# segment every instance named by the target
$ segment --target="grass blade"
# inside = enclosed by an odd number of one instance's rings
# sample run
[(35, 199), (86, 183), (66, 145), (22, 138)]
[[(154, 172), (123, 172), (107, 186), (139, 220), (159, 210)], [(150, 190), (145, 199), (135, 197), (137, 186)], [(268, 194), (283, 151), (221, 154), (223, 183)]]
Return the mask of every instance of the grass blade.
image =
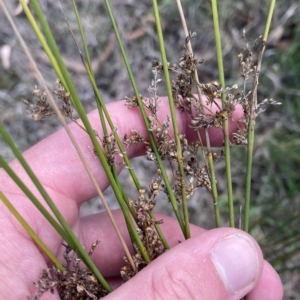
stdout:
[(34, 241), (48, 257), (62, 272), (65, 268), (63, 266), (57, 259), (54, 255), (50, 250), (43, 242), (34, 231), (21, 215), (18, 212), (8, 199), (6, 198), (4, 194), (0, 191), (0, 198), (9, 210), (15, 217), (31, 237)]
[[(182, 230), (184, 233), (184, 224), (180, 213), (178, 207), (177, 202), (174, 196), (174, 193), (172, 189), (164, 167), (156, 145), (155, 140), (151, 131), (149, 130), (150, 126), (148, 120), (136, 83), (131, 69), (128, 60), (116, 23), (110, 6), (109, 1), (105, 0), (106, 7), (112, 23), (117, 39), (122, 55), (128, 74), (132, 86), (136, 97), (138, 102), (138, 106), (139, 106), (144, 123), (147, 129), (150, 142), (152, 148), (154, 152), (166, 187), (167, 193), (173, 208), (174, 212)], [(161, 238), (164, 243), (165, 248), (168, 249), (169, 247), (158, 225), (156, 229)], [(151, 217), (155, 220), (153, 213)]]
[[(231, 167), (230, 150), (230, 143), (228, 129), (228, 115), (226, 111), (225, 112), (223, 124), (224, 144), (225, 159), (226, 167), (227, 196), (228, 198), (229, 222), (231, 227), (235, 227), (234, 220), (233, 192), (232, 191)], [(215, 38), (218, 67), (219, 79), (222, 88), (225, 88), (225, 83), (223, 62), (221, 40), (219, 22), (218, 18), (218, 14), (217, 1), (215, 0), (211, 0), (213, 18)], [(226, 99), (226, 94), (222, 92), (221, 96), (222, 104), (222, 108), (225, 109)]]
[[(72, 241), (66, 233), (61, 226), (41, 204), (39, 201), (15, 173), (9, 166), (5, 161), (1, 155), (0, 158), (0, 165), (18, 186), (23, 192), (37, 208), (41, 213), (66, 242), (72, 245)], [(2, 135), (2, 126), (0, 123), (0, 131)]]
[(261, 48), (258, 55), (257, 64), (253, 82), (252, 91), (252, 97), (250, 105), (250, 112), (248, 130), (248, 142), (247, 151), (246, 184), (244, 210), (244, 217), (243, 228), (247, 233), (249, 230), (249, 215), (250, 207), (251, 189), (252, 169), (253, 157), (254, 141), (255, 131), (254, 133), (255, 125), (255, 111), (257, 107), (257, 95), (259, 80), (259, 76), (261, 69), (262, 61), (265, 49), (271, 22), (275, 6), (276, 0), (272, 0), (270, 4), (267, 21), (264, 32)]
[(156, 0), (153, 0), (152, 3), (154, 14), (159, 44), (164, 73), (170, 110), (171, 114), (172, 123), (173, 127), (177, 153), (176, 154), (177, 158), (179, 175), (181, 179), (181, 191), (184, 221), (184, 235), (186, 239), (190, 237), (190, 230), (188, 209), (187, 202), (186, 191), (184, 179), (183, 161), (181, 144), (180, 141), (176, 115), (174, 103), (172, 93), (171, 82), (168, 67), (168, 63), (164, 43), (159, 13), (157, 2)]

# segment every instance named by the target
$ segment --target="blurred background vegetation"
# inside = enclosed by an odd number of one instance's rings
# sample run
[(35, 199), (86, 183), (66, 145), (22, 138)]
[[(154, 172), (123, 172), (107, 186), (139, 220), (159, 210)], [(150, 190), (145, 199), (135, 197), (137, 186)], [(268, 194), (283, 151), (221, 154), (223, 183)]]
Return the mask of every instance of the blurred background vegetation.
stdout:
[[(263, 247), (265, 256), (280, 273), (285, 287), (285, 299), (300, 299), (300, 221), (300, 89), (300, 2), (295, 0), (278, 0), (261, 73), (258, 99), (273, 98), (283, 104), (279, 106), (271, 106), (258, 118), (256, 130), (256, 146), (254, 160), (251, 220), (251, 232)], [(38, 83), (33, 72), (2, 11), (0, 13), (0, 119), (21, 150), (25, 150), (58, 129), (60, 125), (55, 117), (36, 123), (26, 114), (21, 98), (32, 100), (32, 91)], [(106, 102), (116, 101), (133, 94), (104, 4), (100, 1), (77, 1), (91, 55), (98, 86)], [(150, 1), (112, 0), (111, 2), (133, 71), (136, 76), (141, 94), (147, 95), (147, 89), (151, 82), (151, 62), (160, 58), (155, 30), (155, 25)], [(253, 43), (263, 32), (269, 0), (251, 0), (237, 1), (223, 0), (218, 3), (224, 53), (225, 73), (227, 85), (240, 83), (237, 55), (245, 43), (241, 36), (244, 28), (249, 44)], [(190, 31), (198, 33), (193, 42), (195, 56), (205, 61), (199, 68), (200, 80), (205, 83), (218, 79), (210, 1), (184, 0), (182, 2)], [(73, 40), (57, 2), (44, 0), (40, 2), (49, 22), (72, 77), (87, 111), (96, 108), (93, 93)], [(160, 5), (168, 59), (172, 62), (177, 62), (185, 39), (175, 1), (163, 0)], [(26, 40), (50, 88), (54, 89), (56, 76), (29, 25), (24, 14), (16, 11), (18, 1), (7, 1), (12, 12), (16, 12), (16, 21), (23, 36)], [(214, 228), (214, 219), (211, 199), (205, 192), (201, 192), (190, 201), (193, 222), (206, 228)], [(237, 215), (243, 194), (245, 167), (245, 148), (233, 148), (232, 166)], [(226, 211), (226, 200), (224, 174), (224, 162), (220, 161), (217, 167), (221, 204)], [(70, 1), (62, 1), (62, 6), (76, 37), (80, 40), (75, 18)], [(147, 186), (149, 180), (145, 177), (144, 167), (151, 168), (144, 159), (137, 158), (134, 162), (135, 169)], [(94, 213), (102, 208), (97, 199), (84, 206), (82, 214)], [(1, 154), (8, 160), (12, 159), (11, 153), (0, 138)], [(171, 214), (166, 200), (162, 199), (157, 209)], [(129, 194), (132, 193), (128, 177), (122, 173), (122, 180)], [(106, 193), (112, 207), (116, 207), (112, 193), (109, 189)], [(164, 94), (163, 87), (159, 94)]]

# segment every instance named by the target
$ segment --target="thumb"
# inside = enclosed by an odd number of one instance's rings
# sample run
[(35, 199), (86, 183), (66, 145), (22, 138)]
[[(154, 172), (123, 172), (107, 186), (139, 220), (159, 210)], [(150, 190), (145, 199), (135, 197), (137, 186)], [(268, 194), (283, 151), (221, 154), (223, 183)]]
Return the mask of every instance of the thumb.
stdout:
[(237, 229), (229, 228), (220, 228), (208, 231), (183, 242), (179, 244), (161, 256), (151, 263), (128, 282), (124, 284), (111, 294), (106, 297), (106, 299), (156, 299), (154, 300), (163, 299), (223, 299), (240, 299), (252, 290), (255, 286), (260, 276), (263, 265), (263, 259), (261, 251), (254, 239), (246, 233)]

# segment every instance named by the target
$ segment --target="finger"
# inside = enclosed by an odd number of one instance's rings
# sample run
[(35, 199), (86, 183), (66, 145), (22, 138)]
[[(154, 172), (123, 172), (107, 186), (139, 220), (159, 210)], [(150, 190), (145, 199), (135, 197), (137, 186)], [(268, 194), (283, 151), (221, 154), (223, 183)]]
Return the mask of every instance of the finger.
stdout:
[(156, 259), (129, 281), (110, 294), (106, 299), (140, 299), (142, 289), (143, 293), (143, 299), (173, 299), (216, 299), (224, 300), (228, 299), (233, 300), (242, 298), (254, 288), (258, 281), (262, 271), (264, 262), (260, 248), (252, 237), (244, 232), (231, 228), (219, 228), (203, 233), (183, 242)]
[(271, 265), (266, 261), (265, 260), (263, 267), (262, 275), (261, 276), (257, 284), (253, 290), (248, 294), (246, 299), (249, 300), (257, 300), (261, 299), (266, 300), (282, 300), (283, 298), (283, 288), (281, 280), (279, 276)]
[[(65, 131), (59, 130), (24, 153), (25, 158), (44, 185), (70, 199), (74, 199), (77, 203), (81, 203), (96, 195), (96, 191)], [(131, 130), (136, 130), (147, 140), (147, 130), (144, 125), (138, 108), (129, 109), (124, 105), (124, 101), (112, 103), (107, 105), (108, 111), (120, 137), (131, 134)], [(103, 190), (107, 188), (108, 182), (102, 167), (92, 150), (92, 144), (88, 135), (76, 125), (73, 123), (69, 125), (84, 155), (92, 169), (93, 173), (97, 179), (101, 189)], [(189, 127), (190, 116), (185, 113), (177, 111), (177, 116), (179, 131), (181, 133), (185, 133), (188, 138), (192, 140), (196, 138), (196, 132)], [(223, 142), (223, 134), (221, 129), (211, 128), (209, 130), (211, 146), (221, 146)], [(161, 99), (160, 108), (157, 113), (160, 121), (164, 121), (170, 114), (166, 97)], [(103, 135), (99, 120), (98, 111), (94, 111), (88, 115), (93, 128), (97, 131), (100, 137)], [(140, 144), (136, 144), (126, 150), (130, 158), (143, 154), (144, 149), (144, 145)], [(32, 185), (30, 181), (20, 165), (14, 161), (11, 165), (30, 188)], [(241, 107), (237, 106), (232, 118), (236, 121), (242, 117), (243, 112)], [(3, 177), (2, 184), (7, 190), (16, 189), (7, 178)], [(229, 128), (230, 136), (236, 129), (236, 125), (230, 120)]]
[[(93, 253), (93, 260), (104, 277), (110, 277), (119, 276), (121, 267), (125, 265), (123, 257), (124, 253), (124, 250), (106, 212), (96, 214), (82, 218), (81, 226), (81, 234), (83, 243), (87, 250), (98, 238), (101, 241)], [(181, 241), (185, 240), (177, 220), (167, 216), (159, 214), (155, 214), (157, 220), (163, 220), (163, 224), (160, 225), (161, 229), (167, 240), (170, 247), (177, 245)], [(133, 253), (131, 244), (124, 218), (121, 210), (116, 210), (112, 212), (123, 237)], [(191, 224), (191, 235), (194, 236), (205, 231), (205, 230), (197, 226)]]
[[(92, 216), (83, 218), (82, 223), (82, 232), (85, 247), (88, 249), (93, 242), (100, 237), (101, 242), (93, 254), (93, 259), (103, 275), (107, 278), (109, 282), (114, 289), (120, 286), (122, 282), (119, 275), (121, 267), (124, 265), (123, 255), (124, 251), (112, 226), (106, 213), (100, 213)], [(256, 300), (260, 299), (269, 300), (281, 300), (283, 292), (280, 278), (276, 272), (268, 262), (264, 261), (262, 273), (255, 287), (247, 296), (247, 300)], [(161, 226), (163, 232), (170, 246), (173, 247), (185, 240), (177, 221), (173, 218), (159, 214), (156, 214), (156, 219), (165, 221)], [(122, 212), (116, 209), (113, 213), (124, 238), (128, 245), (131, 245)], [(206, 230), (197, 226), (191, 225), (191, 235), (194, 237), (207, 231)]]
[[(15, 226), (12, 231), (8, 221), (12, 216), (6, 216), (4, 227), (2, 223), (0, 234), (0, 247), (1, 251), (0, 262), (0, 299), (4, 300), (19, 299), (25, 299), (29, 296), (34, 297), (37, 293), (37, 289), (33, 283), (38, 281), (41, 275), (41, 271), (47, 269), (48, 267), (39, 248), (32, 241), (30, 238), (20, 235), (19, 231)], [(44, 300), (59, 300), (57, 293), (53, 294), (47, 293), (41, 298)]]

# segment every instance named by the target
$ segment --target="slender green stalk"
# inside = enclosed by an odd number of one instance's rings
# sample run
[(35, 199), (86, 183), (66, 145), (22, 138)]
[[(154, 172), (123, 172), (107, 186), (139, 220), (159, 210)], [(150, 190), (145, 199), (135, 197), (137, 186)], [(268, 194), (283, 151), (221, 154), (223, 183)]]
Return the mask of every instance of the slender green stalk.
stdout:
[[(117, 133), (114, 128), (112, 121), (109, 114), (106, 109), (105, 105), (100, 93), (96, 86), (95, 78), (92, 70), (90, 58), (85, 39), (77, 8), (76, 4), (73, 0), (73, 4), (81, 35), (84, 46), (85, 52), (88, 62), (89, 70), (87, 70), (88, 73), (95, 92), (101, 122), (104, 133), (107, 137), (108, 133), (106, 128), (106, 124), (104, 120), (103, 111), (104, 107), (105, 114), (112, 131), (113, 131), (115, 137), (119, 148), (122, 154), (127, 167), (136, 186), (137, 190), (139, 190), (142, 188), (134, 171), (121, 141)], [(122, 192), (124, 199), (135, 221), (137, 221), (137, 216), (133, 208), (129, 206), (129, 202), (128, 198), (121, 185), (119, 181), (115, 166), (112, 166), (112, 171), (119, 187)], [(169, 246), (158, 224), (155, 224), (156, 231), (160, 237), (165, 248), (169, 250)], [(155, 217), (153, 213), (150, 213), (150, 217), (155, 221)], [(130, 231), (129, 231), (131, 238), (133, 238)]]
[(267, 42), (269, 32), (273, 16), (276, 2), (276, 0), (271, 0), (270, 6), (269, 8), (267, 20), (263, 36), (263, 42)]
[(187, 203), (186, 190), (184, 178), (183, 160), (182, 151), (177, 123), (176, 113), (172, 93), (171, 82), (168, 67), (168, 63), (165, 50), (164, 43), (163, 35), (161, 26), (159, 12), (157, 2), (156, 0), (152, 0), (152, 3), (154, 14), (158, 38), (160, 50), (164, 73), (170, 109), (175, 141), (176, 142), (177, 156), (178, 167), (181, 184), (182, 198), (183, 213), (185, 226), (184, 235), (186, 239), (190, 237), (190, 230), (188, 208)]
[[(108, 133), (104, 116), (102, 106), (106, 107), (99, 91), (96, 86), (94, 73), (92, 68), (91, 61), (82, 25), (77, 8), (75, 1), (72, 1), (77, 21), (78, 26), (80, 30), (81, 38), (84, 48), (87, 64), (85, 60), (76, 41), (75, 37), (69, 25), (67, 18), (65, 17), (67, 23), (69, 27), (70, 31), (77, 46), (82, 62), (88, 74), (93, 87), (98, 109), (100, 119), (104, 135), (104, 139), (108, 137)], [(137, 270), (131, 255), (118, 227), (107, 203), (104, 198), (100, 196), (101, 200), (109, 216), (118, 236), (126, 254), (127, 258), (131, 265), (132, 269), (136, 272)], [(123, 196), (122, 201), (125, 201), (126, 205), (135, 221), (137, 223), (137, 216), (133, 208), (129, 206), (129, 201), (127, 196), (123, 188), (120, 183), (116, 169), (115, 165), (111, 165), (111, 171), (113, 176)], [(131, 241), (140, 244), (140, 242), (135, 240), (135, 235), (130, 226), (127, 226)], [(107, 144), (108, 152), (111, 152), (111, 147)], [(114, 135), (118, 137), (113, 127), (112, 129), (114, 133)], [(128, 224), (128, 222), (125, 223)]]
[(56, 44), (51, 31), (48, 24), (38, 3), (36, 0), (32, 0), (32, 4), (47, 38), (50, 47), (60, 67), (61, 71), (66, 83), (66, 88), (70, 93), (72, 102), (78, 113), (89, 135), (100, 160), (104, 170), (106, 173), (113, 190), (119, 203), (122, 203), (121, 208), (127, 223), (130, 224), (133, 235), (145, 261), (150, 262), (148, 255), (145, 248), (142, 243), (135, 229), (135, 226), (130, 216), (126, 205), (123, 200), (122, 194), (111, 172), (110, 171), (110, 167), (106, 159), (106, 156), (98, 141), (95, 133), (88, 119), (85, 111), (79, 98), (74, 85), (66, 68)]
[(0, 126), (2, 135), (7, 144), (8, 144), (15, 155), (38, 190), (43, 197), (46, 202), (57, 219), (69, 238), (66, 240), (70, 242), (69, 244), (73, 249), (77, 249), (78, 253), (82, 259), (85, 263), (95, 275), (96, 277), (106, 290), (110, 292), (112, 290), (104, 278), (96, 267), (87, 253), (62, 215), (52, 200), (27, 163), (20, 152), (14, 144), (7, 132), (5, 131), (4, 127)]
[(257, 64), (254, 77), (251, 96), (252, 98), (250, 102), (250, 113), (248, 127), (248, 140), (247, 151), (246, 174), (246, 181), (244, 211), (243, 230), (247, 232), (249, 231), (249, 213), (250, 209), (251, 187), (252, 171), (253, 155), (255, 130), (255, 111), (257, 107), (257, 95), (259, 80), (259, 76), (261, 68), (262, 61), (265, 49), (272, 18), (275, 6), (276, 0), (272, 0), (270, 4), (269, 10), (261, 47), (260, 51), (258, 55)]
[[(219, 204), (217, 186), (217, 181), (215, 177), (215, 171), (214, 167), (213, 154), (211, 149), (209, 136), (207, 127), (206, 129), (205, 127), (206, 146), (207, 150), (207, 154), (204, 153), (203, 155), (207, 156), (207, 161), (204, 159), (206, 167), (207, 167), (210, 178), (211, 184), (211, 192), (213, 200), (214, 206), (214, 210), (216, 225), (216, 227), (221, 227), (221, 221), (220, 217)], [(201, 137), (199, 132), (198, 130), (198, 135), (200, 142), (201, 140), (201, 146), (202, 144)], [(203, 145), (202, 148), (204, 151), (203, 147)]]
[[(27, 187), (16, 174), (9, 166), (5, 161), (1, 155), (0, 157), (0, 167), (3, 168), (10, 177), (17, 185), (23, 192), (28, 198), (37, 208), (41, 213), (48, 221), (51, 225), (59, 234), (66, 242), (72, 246), (72, 241), (66, 233), (61, 226), (44, 207), (39, 201)], [(2, 124), (0, 127), (1, 135), (2, 133)]]
[[(207, 160), (199, 130), (197, 132), (198, 138), (201, 145), (203, 159), (208, 171), (210, 175), (212, 189), (211, 193), (213, 198), (215, 218), (217, 227), (221, 226), (220, 222), (220, 218), (218, 198), (217, 188), (216, 183), (214, 167), (214, 163), (212, 157), (212, 153), (210, 149), (210, 140), (207, 129), (205, 129), (206, 139), (207, 142), (208, 156), (210, 156), (209, 161), (209, 165), (207, 164)], [(189, 36), (189, 32), (187, 26), (184, 14), (181, 3), (181, 0), (176, 0), (181, 19), (186, 38)], [(193, 77), (195, 81), (199, 100), (201, 99), (201, 92), (198, 74), (197, 68), (195, 68)], [(190, 39), (187, 44), (190, 53), (193, 55), (193, 51)], [(201, 110), (205, 109), (201, 105)]]
[[(0, 132), (4, 140), (11, 149), (16, 157), (19, 161), (26, 172), (40, 193), (43, 197), (50, 208), (58, 220), (60, 224), (65, 230), (68, 236), (68, 233), (64, 227), (68, 227), (68, 225), (51, 199), (46, 191), (43, 186), (33, 172), (23, 157), (21, 153), (15, 145), (11, 138), (1, 123), (0, 125)], [(50, 223), (54, 226), (56, 226), (54, 222)], [(9, 167), (6, 167), (6, 170), (9, 171)], [(3, 167), (5, 166), (2, 159)], [(13, 172), (10, 172), (11, 175), (13, 175)], [(69, 241), (68, 237), (66, 241)], [(70, 245), (71, 247), (72, 245), (72, 241)]]
[(62, 74), (58, 63), (56, 59), (50, 49), (45, 38), (39, 28), (25, 1), (26, 0), (21, 0), (19, 1), (22, 6), (27, 18), (30, 23), (44, 50), (47, 55), (52, 66), (62, 83), (65, 85), (64, 78)]
[[(102, 97), (97, 88), (95, 78), (91, 70), (91, 67), (87, 67), (86, 70), (94, 90), (95, 95), (102, 127), (104, 134), (104, 136), (108, 137), (108, 133), (104, 117), (104, 114), (112, 130), (114, 137), (116, 140), (119, 148), (122, 154), (127, 167), (129, 168), (129, 171), (138, 189), (142, 189), (136, 175), (132, 168), (132, 166), (128, 157), (125, 153), (126, 153), (121, 140), (116, 132), (115, 127), (109, 115)], [(128, 198), (119, 182), (118, 175), (114, 165), (110, 167), (110, 171), (119, 187), (119, 191), (121, 191), (123, 196), (123, 200), (126, 204), (131, 213), (131, 214), (135, 221), (137, 221), (137, 216), (133, 208), (128, 205), (129, 201)], [(111, 150), (108, 144), (108, 152)], [(106, 175), (109, 176), (111, 175)]]
[[(228, 126), (228, 117), (227, 112), (223, 112), (225, 113), (225, 119), (223, 122), (224, 144), (225, 159), (226, 167), (226, 172), (227, 192), (228, 200), (229, 220), (230, 226), (234, 228), (234, 213), (233, 198), (232, 185), (231, 172), (230, 149), (230, 144)], [(219, 80), (222, 88), (225, 88), (225, 83), (223, 62), (221, 40), (219, 24), (218, 15), (217, 0), (211, 0), (214, 28), (216, 48), (218, 66)], [(222, 101), (222, 108), (225, 108), (226, 100), (226, 94), (222, 93), (221, 97)]]
[[(117, 25), (110, 6), (109, 1), (105, 0), (106, 7), (112, 23), (116, 36), (123, 58), (124, 63), (126, 67), (128, 74), (130, 80), (139, 106), (144, 123), (147, 129), (147, 131), (150, 141), (151, 146), (154, 152), (158, 164), (161, 171), (161, 174), (165, 184), (168, 196), (172, 205), (175, 214), (183, 233), (185, 232), (184, 225), (182, 218), (179, 211), (177, 202), (175, 198), (174, 193), (172, 189), (162, 161), (157, 148), (154, 137), (151, 131), (146, 112), (139, 93), (128, 59), (118, 30)], [(162, 238), (162, 233), (159, 227), (156, 224), (156, 229), (160, 237)], [(155, 220), (154, 215), (151, 213), (151, 217)], [(164, 245), (165, 246), (167, 245), (165, 240)]]
[[(219, 79), (220, 83), (223, 88), (225, 87), (225, 83), (224, 72), (223, 61), (222, 50), (220, 30), (219, 24), (218, 13), (217, 0), (211, 0), (212, 8), (213, 20), (215, 37), (216, 49), (217, 58), (218, 66)], [(223, 92), (222, 97), (222, 103), (223, 107), (225, 106), (226, 102), (225, 94)]]
[[(209, 164), (207, 164), (206, 154), (205, 154), (199, 130), (197, 132), (198, 138), (201, 145), (203, 159), (208, 171), (209, 171), (212, 189), (211, 192), (214, 204), (214, 209), (216, 224), (217, 228), (221, 226), (221, 224), (219, 207), (218, 196), (217, 183), (215, 177), (214, 162), (212, 158), (212, 153), (210, 149), (210, 145), (209, 134), (206, 128), (205, 132), (208, 154), (207, 153)], [(180, 0), (176, 0), (184, 31), (185, 36), (189, 37), (189, 32), (186, 23), (182, 7)], [(194, 79), (196, 83), (198, 98), (201, 99), (201, 92), (197, 68), (195, 68), (194, 75)], [(190, 39), (187, 44), (190, 53), (193, 55), (193, 50)], [(201, 106), (201, 110), (203, 110), (204, 106)]]
[(31, 237), (34, 241), (40, 248), (56, 266), (62, 271), (66, 270), (65, 269), (62, 264), (58, 261), (54, 254), (51, 251), (44, 243), (34, 231), (26, 221), (19, 213), (11, 203), (1, 191), (0, 192), (0, 198), (9, 210), (15, 217)]
[[(81, 38), (84, 46), (85, 56), (87, 60), (87, 65), (80, 51), (79, 47), (76, 42), (74, 35), (73, 36), (81, 57), (83, 63), (85, 67), (93, 87), (94, 92), (96, 99), (100, 119), (103, 131), (105, 137), (108, 137), (108, 132), (105, 120), (103, 110), (103, 106), (105, 109), (105, 104), (101, 95), (97, 88), (95, 78), (92, 67), (89, 53), (86, 41), (78, 11), (77, 6), (74, 0), (72, 0), (73, 6), (76, 16), (78, 26), (80, 30)], [(140, 189), (140, 185), (136, 176), (132, 169), (131, 164), (126, 154), (121, 141), (110, 118), (109, 114), (106, 110), (107, 119), (109, 119), (109, 124), (111, 125), (111, 129), (123, 154), (123, 157), (126, 156), (125, 161), (127, 162), (127, 166), (131, 171), (132, 176), (133, 180), (136, 184), (138, 189)], [(132, 216), (136, 223), (138, 220), (137, 216), (133, 208), (129, 206), (129, 200), (122, 186), (119, 181), (118, 176), (115, 165), (111, 165), (111, 171), (118, 186), (120, 191), (122, 192), (123, 198)], [(132, 241), (134, 241), (134, 237), (128, 227), (130, 236)], [(111, 147), (107, 144), (108, 152), (111, 152)], [(127, 258), (131, 260), (131, 257)]]
[(220, 212), (219, 208), (218, 195), (216, 183), (215, 173), (214, 166), (213, 158), (212, 153), (213, 152), (209, 151), (207, 156), (208, 158), (209, 171), (211, 179), (211, 185), (212, 191), (211, 191), (213, 199), (214, 205), (214, 210), (216, 225), (217, 228), (222, 226), (221, 225)]
[[(82, 154), (71, 132), (67, 126), (59, 109), (47, 87), (45, 82), (36, 65), (23, 39), (19, 33), (2, 0), (1, 3), (6, 13), (6, 15), (14, 30), (30, 62), (42, 83), (45, 90), (52, 103), (57, 114), (60, 120), (64, 126), (81, 159), (85, 162), (85, 166), (100, 196), (103, 197), (95, 179)], [(75, 102), (74, 106), (78, 108), (78, 112), (85, 126), (98, 153), (102, 151), (102, 150), (95, 136), (95, 133), (91, 127), (73, 84), (66, 69), (47, 23), (44, 19), (43, 22), (50, 34), (50, 38), (54, 44), (53, 47), (56, 52), (56, 56), (62, 71), (63, 76), (67, 79), (66, 84), (72, 88), (67, 89), (71, 91), (72, 98)], [(94, 274), (99, 281), (108, 292), (112, 290), (98, 270), (79, 242), (76, 238), (72, 230), (68, 226), (60, 214), (56, 216), (68, 235), (73, 239), (73, 243), (69, 246), (75, 245), (73, 249), (77, 249), (79, 255), (87, 266)], [(150, 260), (139, 238), (129, 214), (124, 214), (125, 217), (131, 225), (132, 231), (136, 232), (137, 245), (141, 248), (141, 253), (146, 262)], [(109, 168), (104, 155), (102, 152), (102, 159), (104, 162), (104, 167)], [(113, 181), (111, 183), (114, 190), (118, 192), (117, 186), (111, 175)], [(43, 19), (43, 13), (39, 11), (39, 12)], [(38, 3), (36, 3), (38, 7), (39, 9)]]
[(73, 0), (72, 1), (73, 7), (76, 17), (76, 18), (80, 33), (82, 42), (83, 44), (85, 56), (88, 64), (89, 68), (93, 75), (91, 61), (89, 53), (85, 36), (81, 21), (77, 7), (76, 2)]
[[(115, 179), (118, 190), (121, 194), (123, 196), (124, 201), (118, 200), (121, 198), (116, 197), (124, 214), (127, 215), (127, 210), (128, 208), (136, 221), (137, 217), (133, 209), (129, 205), (129, 201), (126, 194), (120, 184), (115, 167), (113, 167), (111, 174), (106, 176), (110, 176), (112, 174)], [(97, 103), (101, 108), (103, 110), (109, 124), (113, 128), (113, 124), (108, 112), (102, 99), (96, 88), (96, 84), (94, 78), (90, 73), (90, 69), (87, 69), (90, 79), (95, 91), (96, 97), (99, 101)], [(124, 159), (129, 169), (129, 171), (136, 185), (139, 190), (141, 189), (139, 182), (131, 166), (131, 164), (127, 155), (123, 155)], [(133, 230), (132, 225), (130, 229), (128, 227), (131, 240), (135, 240), (138, 246), (144, 251), (145, 247), (141, 248), (142, 244), (137, 234), (136, 230)], [(170, 249), (165, 238), (158, 224), (154, 225), (166, 249)], [(121, 152), (125, 154), (125, 150), (121, 141), (118, 135), (114, 134), (114, 136), (116, 140)], [(155, 219), (154, 214), (151, 213), (150, 215), (154, 221)], [(130, 220), (129, 222), (125, 224), (131, 224)], [(125, 206), (123, 205), (125, 200)], [(123, 211), (124, 208), (126, 211)], [(114, 133), (116, 132), (113, 130)]]
[[(95, 93), (98, 109), (100, 113), (100, 118), (103, 130), (104, 130), (104, 135), (108, 136), (108, 131), (107, 131), (105, 122), (104, 117), (104, 115), (112, 131), (113, 135), (116, 140), (118, 146), (122, 155), (126, 166), (128, 170), (137, 189), (137, 190), (141, 190), (141, 186), (135, 172), (134, 171), (131, 163), (126, 153), (126, 151), (114, 125), (111, 118), (110, 117), (109, 112), (108, 112), (102, 97), (97, 88), (95, 79), (92, 75), (91, 71), (87, 69), (88, 74)], [(133, 217), (136, 219), (135, 211), (131, 211)], [(116, 176), (114, 180), (118, 180)], [(116, 171), (115, 174), (117, 174)]]
[(248, 126), (248, 137), (247, 152), (246, 173), (246, 178), (245, 197), (244, 210), (243, 229), (244, 231), (249, 232), (249, 218), (250, 204), (251, 190), (252, 168), (253, 158), (254, 140), (254, 136), (255, 120), (250, 120)]
[[(186, 21), (182, 7), (181, 2), (181, 0), (176, 0), (177, 4), (183, 27), (185, 34), (186, 37), (190, 36), (189, 35), (188, 27), (187, 26)], [(196, 85), (197, 92), (199, 100), (200, 102), (201, 98), (201, 92), (199, 79), (198, 72), (197, 68), (195, 68), (194, 73), (194, 78)], [(188, 49), (192, 56), (194, 55), (193, 52), (193, 50), (190, 39), (189, 40), (187, 44), (188, 48)], [(200, 109), (203, 110), (203, 106), (200, 106)]]
[[(55, 58), (58, 64), (60, 70), (57, 74), (65, 87), (67, 91), (69, 91), (71, 95), (71, 101), (74, 106), (80, 117), (85, 116), (83, 121), (84, 125), (87, 118), (85, 111), (80, 101), (78, 94), (69, 74), (63, 61), (60, 53), (48, 24), (37, 0), (32, 0), (31, 3), (40, 23), (41, 27), (42, 28), (47, 41), (47, 47), (48, 45)], [(31, 25), (34, 26), (31, 22), (32, 17), (34, 19), (25, 2), (24, 4), (24, 0), (20, 0), (25, 11), (26, 7), (26, 15), (29, 20)], [(88, 128), (85, 126), (89, 133), (90, 126)], [(35, 29), (40, 32), (39, 28)], [(42, 44), (43, 48), (45, 46)], [(44, 48), (45, 52), (47, 50)], [(41, 41), (38, 35), (39, 40)]]

